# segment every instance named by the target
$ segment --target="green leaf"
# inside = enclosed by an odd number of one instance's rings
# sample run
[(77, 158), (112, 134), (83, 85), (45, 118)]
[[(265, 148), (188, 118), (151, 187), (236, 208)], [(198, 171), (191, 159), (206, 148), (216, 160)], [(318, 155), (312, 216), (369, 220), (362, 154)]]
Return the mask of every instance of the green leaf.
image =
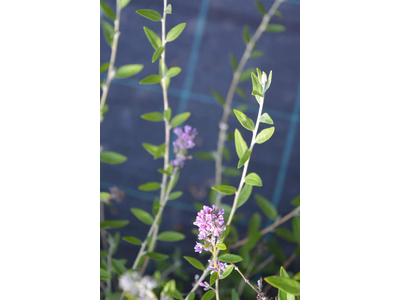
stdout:
[(261, 187), (262, 185), (262, 181), (260, 177), (255, 173), (251, 173), (247, 175), (245, 179), (246, 184), (254, 186), (258, 186)]
[(164, 52), (165, 48), (164, 46), (157, 48), (153, 54), (152, 59), (152, 63), (153, 63), (160, 57), (163, 52)]
[(169, 258), (169, 256), (164, 254), (154, 252), (150, 252), (146, 254), (146, 256), (156, 261), (163, 261)]
[(122, 260), (112, 259), (111, 262), (113, 268), (116, 272), (117, 274), (121, 275), (126, 272), (127, 269), (126, 269), (124, 265), (121, 261)]
[(285, 18), (284, 17), (284, 15), (282, 14), (283, 13), (278, 10), (276, 10), (275, 15), (279, 17), (281, 19)]
[(214, 160), (214, 157), (213, 152), (196, 152), (195, 155), (195, 157), (201, 160), (205, 161), (209, 161)]
[(131, 0), (120, 0), (120, 6), (122, 10), (126, 5), (128, 5)]
[(255, 70), (253, 68), (249, 68), (251, 69), (244, 70), (240, 76), (239, 81), (240, 82), (241, 82), (245, 81), (251, 77), (251, 73)]
[(256, 194), (255, 197), (257, 203), (260, 208), (264, 213), (265, 215), (274, 220), (276, 219), (277, 215), (277, 211), (274, 205), (264, 197), (262, 195), (258, 194)]
[(294, 217), (292, 221), (293, 235), (295, 239), (296, 243), (300, 245), (300, 218), (298, 217)]
[(229, 53), (229, 58), (231, 66), (234, 72), (236, 71), (238, 66), (237, 61), (235, 57), (232, 53)]
[(177, 127), (178, 126), (184, 122), (190, 117), (191, 113), (190, 112), (187, 112), (179, 114), (172, 118), (172, 120), (170, 124), (171, 128)]
[(219, 243), (216, 245), (218, 249), (222, 250), (226, 250), (227, 248), (225, 244), (223, 243)]
[(240, 88), (236, 88), (236, 92), (239, 96), (245, 100), (247, 99), (247, 96), (245, 92)]
[(188, 299), (189, 300), (194, 300), (195, 299), (195, 295), (193, 292), (189, 294)]
[(170, 78), (177, 76), (181, 71), (181, 68), (177, 67), (173, 67), (171, 68), (166, 72), (166, 76)]
[(109, 151), (104, 151), (100, 153), (100, 161), (104, 163), (113, 164), (120, 164), (126, 161), (127, 159), (127, 157), (121, 154), (115, 152)]
[(230, 275), (234, 267), (232, 266), (234, 265), (231, 265), (227, 266), (225, 270), (222, 274), (220, 280), (224, 279)]
[(152, 216), (150, 214), (143, 210), (138, 208), (130, 208), (131, 211), (135, 216), (137, 218), (142, 222), (148, 225), (152, 225), (152, 224), (154, 220)]
[(258, 0), (256, 0), (256, 4), (257, 8), (263, 17), (266, 13), (266, 11), (264, 7), (260, 1)]
[(142, 243), (143, 242), (139, 239), (135, 237), (131, 236), (128, 236), (124, 237), (121, 239), (129, 243), (136, 245), (141, 245)]
[(135, 12), (142, 16), (153, 21), (157, 22), (162, 20), (162, 16), (156, 11), (148, 9), (142, 9)]
[(114, 35), (114, 30), (111, 24), (105, 20), (102, 20), (102, 24), (103, 32), (105, 39), (107, 43), (111, 48), (112, 44), (112, 43)]
[(186, 256), (183, 257), (193, 266), (198, 269), (202, 271), (206, 270), (205, 269), (204, 265), (198, 260), (192, 257)]
[(109, 273), (101, 268), (100, 269), (100, 279), (103, 280), (109, 279), (111, 278)]
[(242, 34), (242, 38), (244, 43), (247, 44), (248, 44), (250, 40), (249, 31), (249, 27), (250, 26), (246, 25), (243, 27)]
[(295, 206), (300, 206), (300, 196), (297, 197), (291, 201), (291, 204)]
[(172, 8), (171, 4), (168, 4), (168, 5), (165, 11), (166, 14), (172, 14)]
[(153, 157), (157, 151), (158, 147), (158, 146), (146, 143), (142, 143), (142, 145), (148, 153), (150, 153)]
[(285, 228), (277, 228), (274, 230), (274, 234), (283, 239), (290, 242), (296, 243), (296, 240), (292, 232), (289, 230)]
[(211, 90), (212, 95), (217, 102), (222, 106), (225, 104), (225, 99), (214, 89)]
[(166, 39), (167, 42), (171, 42), (178, 38), (180, 34), (181, 34), (184, 29), (186, 25), (186, 23), (181, 23), (171, 29), (168, 33)]
[(293, 279), (296, 280), (300, 280), (300, 271), (294, 275)]
[(255, 50), (257, 51), (253, 51), (250, 56), (252, 58), (258, 58), (263, 56), (265, 54), (263, 53), (265, 52), (261, 51)]
[(217, 274), (219, 273), (213, 273), (212, 275), (211, 273), (210, 280), (210, 286), (213, 286), (216, 280), (217, 280), (219, 275)]
[(149, 41), (154, 49), (155, 50), (161, 47), (162, 42), (161, 41), (160, 37), (154, 32), (150, 29), (146, 27), (143, 27), (145, 33)]
[(170, 200), (174, 200), (177, 199), (182, 196), (183, 193), (181, 191), (177, 191), (172, 193), (171, 193), (168, 199)]
[(139, 82), (141, 84), (155, 84), (160, 83), (161, 79), (162, 79), (161, 76), (154, 74), (155, 75), (150, 75), (146, 77)]
[(171, 108), (166, 109), (168, 110), (164, 110), (163, 115), (164, 118), (168, 121), (170, 121), (171, 116), (172, 112)]
[(100, 67), (100, 74), (108, 69), (109, 65), (109, 62), (105, 62), (107, 63), (103, 63)]
[(260, 97), (264, 97), (262, 93), (258, 92), (257, 90), (253, 90), (252, 93), (252, 95), (259, 96)]
[(243, 113), (240, 111), (235, 109), (233, 110), (238, 120), (244, 128), (245, 128), (250, 131), (253, 131), (255, 127), (254, 122)]
[[(295, 300), (295, 296), (290, 294), (288, 294), (284, 292), (281, 290), (279, 290), (278, 293), (278, 299), (283, 300)], [(282, 266), (280, 270), (280, 275), (281, 277), (290, 278), (288, 274), (284, 268)]]
[(155, 160), (159, 158), (164, 156), (165, 150), (165, 144), (160, 144), (162, 145), (158, 146), (157, 150), (154, 156), (154, 158)]
[(279, 32), (282, 32), (286, 30), (286, 27), (280, 24), (269, 24), (266, 29), (267, 32), (275, 33)]
[(239, 158), (240, 159), (248, 149), (247, 145), (238, 129), (235, 129), (235, 135), (234, 133), (235, 141), (235, 146), (237, 154)]
[(225, 159), (225, 160), (229, 162), (231, 159), (231, 154), (229, 148), (226, 147), (226, 145), (223, 149), (223, 156)]
[(274, 124), (272, 119), (269, 115), (268, 113), (264, 113), (260, 118), (260, 122), (270, 124), (272, 124), (270, 125)]
[(241, 191), (239, 195), (238, 201), (237, 204), (237, 208), (238, 208), (245, 204), (249, 198), (252, 192), (252, 186), (250, 185), (245, 185)]
[(238, 169), (231, 167), (226, 167), (223, 172), (224, 175), (230, 177), (237, 177), (241, 175), (241, 171), (238, 170)]
[(131, 64), (122, 66), (120, 68), (119, 67), (115, 74), (115, 78), (127, 78), (133, 76), (137, 74), (143, 69), (143, 65), (141, 64)]
[(237, 190), (235, 187), (227, 185), (217, 185), (212, 187), (212, 189), (216, 191), (222, 193), (220, 194), (230, 195), (235, 194)]
[(149, 182), (139, 186), (139, 190), (146, 191), (154, 191), (159, 189), (160, 187), (160, 183), (158, 182)]
[(265, 277), (264, 280), (271, 285), (289, 294), (295, 295), (299, 295), (300, 293), (300, 283), (290, 278), (288, 278), (277, 276), (268, 276), (270, 277)]
[(157, 112), (150, 112), (152, 113), (148, 113), (141, 115), (141, 118), (145, 120), (156, 122), (162, 121), (163, 119), (163, 115), (161, 113)]
[(160, 233), (157, 238), (158, 240), (162, 241), (173, 242), (180, 241), (184, 239), (185, 239), (185, 235), (181, 233), (172, 231), (167, 231)]
[(214, 290), (210, 290), (208, 291), (202, 296), (201, 300), (210, 300), (214, 298), (215, 296), (215, 292)]
[(100, 192), (100, 201), (104, 201), (108, 199), (109, 197), (110, 199), (110, 194), (107, 192)]
[(129, 220), (106, 220), (108, 221), (104, 221), (100, 222), (100, 228), (120, 228), (125, 226), (129, 224)]
[(231, 300), (240, 300), (238, 295), (236, 291), (234, 290), (236, 289), (232, 289), (231, 292)]
[(218, 259), (223, 262), (228, 263), (237, 263), (243, 260), (243, 258), (241, 256), (232, 254), (224, 254), (220, 256), (219, 255)]
[(261, 144), (265, 142), (271, 138), (275, 130), (275, 127), (271, 127), (263, 130), (259, 133), (258, 134), (255, 141), (257, 144)]
[(248, 148), (240, 159), (238, 163), (238, 169), (240, 169), (249, 159), (251, 155), (251, 152)]
[(113, 9), (109, 6), (102, 0), (100, 0), (100, 4), (103, 14), (112, 20), (114, 21), (115, 19), (115, 13)]

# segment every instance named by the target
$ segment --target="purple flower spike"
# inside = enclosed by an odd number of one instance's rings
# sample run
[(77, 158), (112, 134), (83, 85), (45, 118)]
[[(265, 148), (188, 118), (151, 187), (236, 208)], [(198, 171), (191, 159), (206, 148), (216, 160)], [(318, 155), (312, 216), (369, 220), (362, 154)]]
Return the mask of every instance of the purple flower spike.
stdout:
[(194, 139), (197, 135), (197, 130), (186, 124), (183, 129), (181, 128), (175, 128), (173, 132), (179, 137), (173, 142), (174, 151), (176, 158), (171, 162), (174, 167), (178, 166), (182, 168), (184, 165), (186, 159), (191, 158), (187, 156), (187, 150), (192, 148), (195, 146)]

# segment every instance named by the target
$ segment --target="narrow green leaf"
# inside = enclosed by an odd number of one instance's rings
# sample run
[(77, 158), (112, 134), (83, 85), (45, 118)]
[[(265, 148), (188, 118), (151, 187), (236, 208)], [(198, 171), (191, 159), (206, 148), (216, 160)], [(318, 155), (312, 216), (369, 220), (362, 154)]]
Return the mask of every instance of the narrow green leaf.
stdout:
[(171, 108), (166, 109), (168, 110), (164, 110), (163, 117), (168, 121), (170, 121), (171, 116), (172, 112)]
[(254, 122), (243, 113), (240, 111), (235, 109), (233, 110), (238, 120), (244, 128), (245, 128), (250, 131), (253, 131), (255, 127)]
[(169, 256), (164, 254), (154, 252), (150, 252), (146, 254), (146, 256), (156, 261), (163, 261), (169, 258)]
[(272, 119), (269, 115), (268, 113), (264, 113), (260, 118), (260, 122), (268, 124), (272, 124), (270, 125), (274, 124)]
[(265, 142), (271, 138), (275, 130), (274, 126), (263, 130), (258, 134), (255, 141), (257, 144), (261, 144)]
[(236, 71), (238, 66), (237, 61), (235, 57), (232, 53), (229, 53), (229, 58), (231, 66), (234, 72)]
[(249, 68), (251, 69), (244, 70), (240, 76), (239, 81), (239, 82), (243, 82), (247, 80), (251, 77), (251, 74), (254, 70), (254, 68)]
[(142, 143), (143, 148), (144, 147), (147, 152), (153, 156), (154, 156), (157, 151), (158, 147), (158, 146), (146, 143)]
[(185, 239), (185, 235), (181, 233), (172, 231), (167, 231), (160, 233), (157, 238), (158, 240), (162, 241), (173, 242), (180, 241), (184, 239)]
[(262, 16), (264, 16), (266, 13), (266, 11), (264, 7), (260, 1), (258, 0), (254, 1), (256, 2), (257, 9), (258, 9)]
[(219, 275), (217, 274), (219, 273), (213, 273), (212, 275), (211, 273), (210, 280), (210, 286), (213, 286), (216, 280), (217, 280)]
[(300, 280), (300, 271), (294, 275), (293, 279), (296, 280)]
[(152, 63), (153, 63), (160, 57), (163, 52), (164, 52), (165, 48), (164, 46), (157, 48), (153, 54), (152, 59)]
[(267, 27), (266, 31), (269, 32), (273, 33), (282, 32), (286, 30), (286, 27), (280, 24), (269, 24)]
[(171, 128), (177, 127), (178, 126), (184, 122), (190, 117), (191, 113), (187, 112), (179, 114), (172, 118), (172, 120), (170, 124)]
[(109, 65), (109, 62), (105, 62), (107, 63), (103, 63), (100, 67), (100, 74), (108, 69)]
[(237, 154), (239, 158), (240, 159), (248, 149), (247, 145), (238, 129), (235, 129), (234, 138), (235, 136), (235, 146)]
[(143, 69), (143, 65), (141, 64), (131, 64), (122, 66), (120, 68), (119, 67), (115, 74), (115, 78), (127, 78), (133, 76), (137, 74)]
[(154, 32), (150, 29), (146, 27), (143, 27), (145, 33), (149, 41), (154, 49), (155, 50), (161, 47), (161, 42), (162, 44), (160, 37)]
[(162, 16), (156, 11), (148, 9), (142, 9), (135, 12), (142, 16), (153, 21), (157, 22), (162, 20)]
[(252, 96), (253, 95), (261, 97), (264, 97), (264, 95), (256, 90), (253, 90), (252, 92)]
[(198, 260), (192, 257), (188, 256), (184, 256), (185, 259), (193, 266), (198, 269), (202, 271), (206, 270), (205, 269), (204, 265)]
[(126, 269), (124, 265), (121, 261), (122, 260), (112, 259), (111, 262), (113, 268), (117, 274), (121, 275), (126, 272), (127, 269)]
[(181, 34), (184, 29), (186, 25), (186, 23), (182, 23), (172, 28), (168, 33), (166, 38), (167, 42), (171, 42), (178, 38), (180, 34)]
[(250, 57), (253, 58), (258, 58), (263, 56), (265, 54), (263, 53), (265, 52), (256, 50), (252, 52)]
[(231, 300), (240, 300), (238, 295), (236, 291), (234, 290), (236, 289), (232, 289), (231, 292)]
[(100, 192), (100, 201), (104, 201), (110, 198), (110, 194), (107, 192)]
[(249, 198), (252, 192), (252, 186), (250, 185), (245, 185), (242, 189), (239, 195), (237, 206), (237, 208), (238, 208), (245, 204)]
[(224, 157), (226, 161), (230, 162), (231, 158), (231, 153), (229, 149), (228, 147), (227, 149), (226, 145), (223, 149), (223, 157)]
[(260, 177), (255, 173), (251, 173), (247, 175), (245, 179), (246, 184), (254, 186), (258, 186), (261, 187), (262, 185), (262, 181)]
[(126, 236), (121, 239), (129, 243), (136, 245), (141, 245), (142, 243), (143, 242), (139, 239), (135, 237), (131, 236)]
[(195, 295), (193, 292), (189, 294), (188, 300), (194, 300), (195, 299)]
[(265, 215), (274, 220), (276, 219), (277, 215), (277, 211), (274, 205), (264, 197), (262, 195), (258, 194), (256, 194), (255, 197), (255, 199), (258, 205)]
[(225, 244), (223, 243), (219, 243), (215, 246), (219, 247), (217, 248), (221, 250), (226, 250), (227, 248)]
[(224, 175), (230, 177), (237, 177), (241, 175), (241, 171), (238, 170), (238, 169), (231, 167), (225, 167), (224, 171), (223, 172)]
[(157, 150), (154, 155), (154, 160), (155, 160), (159, 158), (164, 157), (165, 149), (165, 147), (166, 149), (165, 144), (160, 144), (162, 145), (158, 146)]
[(113, 9), (109, 6), (102, 0), (100, 0), (100, 4), (103, 14), (112, 20), (114, 21), (115, 19), (115, 13)]
[[(281, 300), (295, 300), (295, 296), (290, 294), (288, 294), (281, 290), (279, 290), (278, 293), (278, 299)], [(290, 278), (288, 274), (284, 268), (282, 266), (280, 270), (280, 275), (281, 277)]]
[(150, 112), (152, 113), (148, 113), (141, 115), (141, 117), (142, 119), (154, 122), (158, 122), (163, 120), (163, 115), (161, 113), (157, 112)]
[(168, 4), (168, 5), (165, 11), (166, 14), (172, 14), (172, 8), (171, 4)]
[(101, 268), (100, 269), (100, 280), (105, 280), (111, 278), (109, 273)]
[(225, 99), (214, 89), (211, 90), (212, 95), (217, 102), (222, 106), (225, 104)]
[(201, 300), (210, 300), (214, 298), (215, 296), (215, 292), (214, 290), (210, 290), (208, 291), (202, 296)]
[(234, 265), (228, 265), (225, 270), (222, 274), (222, 278), (221, 276), (220, 280), (224, 279), (230, 275), (234, 267), (232, 266)]
[(102, 20), (101, 25), (102, 23), (103, 34), (105, 39), (107, 43), (111, 48), (112, 44), (112, 43), (114, 35), (114, 31), (113, 27), (110, 23), (105, 20)]
[(147, 225), (152, 225), (152, 224), (154, 220), (152, 216), (150, 214), (143, 210), (138, 208), (130, 208), (131, 212), (135, 215), (135, 217), (139, 219), (139, 220)]
[(150, 75), (146, 77), (139, 82), (141, 84), (156, 84), (160, 82), (162, 78), (161, 77), (161, 76), (154, 74), (155, 75)]
[(294, 217), (292, 221), (293, 234), (296, 242), (300, 245), (300, 218), (298, 217)]
[(158, 182), (149, 182), (139, 186), (139, 190), (146, 191), (154, 191), (159, 189), (160, 187), (160, 183)]
[(235, 187), (226, 185), (215, 185), (217, 186), (213, 186), (212, 189), (223, 194), (227, 195), (231, 195), (236, 193), (237, 189)]
[(120, 164), (126, 161), (127, 159), (127, 157), (121, 154), (115, 152), (109, 151), (104, 151), (100, 153), (100, 161), (104, 163), (113, 164)]
[(128, 5), (131, 0), (120, 0), (120, 6), (122, 10), (126, 5)]
[(291, 204), (295, 206), (300, 206), (300, 196), (297, 197), (291, 201)]
[(171, 68), (166, 72), (166, 76), (170, 78), (177, 76), (181, 71), (181, 68), (177, 67), (173, 67)]
[(249, 27), (250, 26), (246, 25), (243, 27), (242, 34), (242, 38), (244, 43), (247, 44), (249, 43), (250, 39), (249, 31)]
[(300, 283), (290, 278), (288, 278), (277, 276), (268, 276), (270, 277), (265, 277), (264, 280), (271, 285), (289, 294), (295, 295), (299, 295), (300, 293)]
[(214, 160), (214, 157), (213, 152), (197, 152), (193, 155), (195, 155), (195, 157), (201, 160), (205, 161), (209, 161)]
[(240, 159), (238, 163), (238, 169), (240, 169), (249, 159), (251, 155), (251, 152), (248, 148)]
[(100, 228), (120, 228), (125, 226), (129, 224), (129, 221), (127, 220), (108, 220), (106, 221), (102, 221), (100, 224)]
[(220, 256), (219, 255), (218, 259), (223, 262), (228, 263), (237, 263), (243, 260), (243, 258), (241, 256), (232, 254), (224, 254)]
[(283, 13), (278, 10), (276, 10), (275, 15), (279, 17), (281, 19), (285, 18), (284, 17), (284, 15), (282, 14)]
[(240, 88), (236, 88), (236, 92), (239, 96), (245, 100), (247, 99), (247, 96), (245, 92)]
[(171, 193), (168, 199), (170, 200), (174, 200), (177, 199), (182, 196), (183, 193), (181, 191), (177, 191), (172, 193)]
[(273, 233), (279, 237), (287, 241), (294, 243), (296, 243), (296, 240), (293, 234), (294, 233), (285, 228), (277, 228), (275, 229), (274, 229)]

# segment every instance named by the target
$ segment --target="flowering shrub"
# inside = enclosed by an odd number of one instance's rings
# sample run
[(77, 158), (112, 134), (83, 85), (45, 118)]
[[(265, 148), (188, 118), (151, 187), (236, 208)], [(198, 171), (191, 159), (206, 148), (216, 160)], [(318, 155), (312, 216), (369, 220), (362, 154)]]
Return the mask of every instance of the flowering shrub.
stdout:
[[(258, 53), (254, 49), (257, 41), (268, 26), (271, 16), (278, 13), (277, 9), (282, 1), (276, 0), (268, 12), (258, 0), (256, 4), (263, 16), (260, 26), (251, 38), (248, 28), (243, 31), (243, 38), (247, 46), (239, 65), (231, 55), (231, 61), (234, 72), (233, 80), (225, 100), (214, 90), (213, 95), (223, 107), (223, 115), (220, 125), (217, 151), (211, 155), (216, 161), (215, 183), (212, 188), (211, 206), (201, 206), (193, 224), (198, 227), (197, 241), (193, 238), (195, 257), (183, 256), (185, 260), (202, 273), (196, 276), (192, 284), (188, 283), (189, 279), (181, 266), (188, 266), (177, 251), (172, 257), (156, 251), (157, 241), (177, 242), (187, 238), (181, 232), (163, 231), (162, 220), (164, 209), (169, 201), (180, 197), (182, 192), (174, 190), (181, 172), (190, 172), (190, 164), (183, 168), (191, 157), (191, 151), (196, 145), (197, 129), (183, 123), (191, 117), (189, 112), (174, 115), (168, 101), (168, 90), (171, 79), (182, 71), (179, 67), (168, 68), (165, 52), (168, 45), (180, 36), (186, 25), (182, 23), (166, 31), (167, 15), (172, 15), (172, 6), (164, 0), (163, 14), (147, 9), (137, 10), (138, 14), (154, 22), (161, 22), (161, 37), (149, 28), (144, 27), (144, 32), (154, 50), (151, 61), (159, 61), (159, 74), (152, 74), (141, 80), (140, 84), (160, 84), (163, 92), (163, 112), (151, 112), (141, 115), (142, 119), (152, 122), (164, 122), (165, 140), (161, 146), (143, 142), (144, 149), (155, 159), (163, 159), (162, 168), (157, 170), (161, 175), (160, 182), (149, 182), (139, 185), (139, 190), (147, 192), (159, 191), (159, 196), (155, 199), (151, 214), (139, 208), (131, 208), (132, 215), (150, 227), (143, 239), (132, 236), (121, 237), (125, 242), (138, 246), (132, 266), (126, 266), (126, 260), (113, 258), (120, 241), (120, 233), (111, 234), (110, 230), (126, 226), (130, 220), (105, 220), (104, 214), (105, 204), (110, 206), (124, 199), (124, 193), (115, 186), (108, 192), (101, 192), (101, 221), (100, 225), (102, 242), (100, 276), (101, 298), (106, 299), (164, 300), (173, 299), (193, 300), (197, 297), (204, 300), (217, 299), (239, 300), (246, 288), (247, 297), (260, 300), (273, 299), (266, 295), (271, 287), (279, 289), (277, 299), (293, 299), (300, 294), (300, 274), (287, 274), (286, 269), (299, 254), (300, 238), (300, 197), (293, 200), (294, 210), (283, 217), (279, 216), (275, 207), (263, 195), (255, 194), (254, 198), (261, 211), (272, 223), (267, 227), (260, 229), (262, 217), (258, 212), (254, 213), (249, 223), (247, 236), (240, 239), (235, 224), (238, 218), (235, 212), (250, 199), (253, 189), (262, 186), (263, 182), (259, 175), (248, 171), (254, 147), (269, 141), (275, 132), (274, 122), (270, 115), (264, 111), (265, 96), (272, 83), (272, 71), (267, 74), (258, 69), (254, 72), (247, 72), (252, 84), (252, 93), (258, 106), (258, 113), (255, 122), (240, 109), (233, 109), (233, 113), (242, 127), (253, 134), (248, 145), (238, 128), (233, 134), (238, 161), (236, 171), (223, 166), (223, 154), (227, 140), (227, 120), (232, 111), (231, 104), (234, 92), (239, 90), (242, 95), (247, 93), (237, 87), (239, 80), (244, 74), (244, 67), (248, 59)], [(107, 75), (101, 84), (100, 121), (105, 119), (108, 108), (106, 102), (111, 83), (114, 78), (124, 78), (138, 74), (143, 69), (143, 65), (126, 65), (116, 69), (115, 61), (120, 33), (119, 24), (122, 10), (131, 0), (116, 0), (116, 12), (102, 0), (101, 7), (105, 16), (114, 21), (114, 28), (108, 21), (102, 20), (104, 35), (111, 48), (111, 60), (101, 66), (101, 72), (108, 70)], [(287, 259), (275, 239), (267, 240), (262, 238), (270, 232), (298, 246), (295, 252)], [(123, 154), (100, 150), (100, 162), (119, 165), (128, 159)], [(242, 177), (237, 187), (229, 185), (221, 176), (226, 169)], [(158, 269), (152, 276), (146, 272), (149, 261), (164, 262), (172, 259), (173, 263), (165, 267), (158, 265)], [(292, 219), (292, 230), (278, 227)], [(222, 203), (223, 197), (233, 196), (232, 205)], [(171, 132), (176, 136), (172, 144), (174, 157), (170, 157)], [(199, 259), (205, 255), (209, 256), (206, 267)], [(267, 269), (272, 261), (276, 261), (275, 268)], [(256, 286), (250, 281), (258, 275)], [(265, 257), (267, 248), (271, 255)]]

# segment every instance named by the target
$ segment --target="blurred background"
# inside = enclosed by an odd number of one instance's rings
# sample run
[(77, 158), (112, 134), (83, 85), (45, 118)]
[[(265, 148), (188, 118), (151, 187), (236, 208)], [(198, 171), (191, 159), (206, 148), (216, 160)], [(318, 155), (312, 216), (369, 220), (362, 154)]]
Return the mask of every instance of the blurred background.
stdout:
[[(122, 236), (134, 236), (144, 239), (149, 227), (136, 219), (130, 211), (133, 206), (150, 212), (156, 193), (138, 191), (138, 186), (149, 181), (161, 181), (161, 174), (156, 171), (162, 167), (162, 159), (155, 160), (141, 147), (143, 142), (159, 145), (164, 142), (164, 122), (152, 123), (139, 118), (143, 113), (163, 110), (161, 86), (157, 85), (140, 85), (139, 81), (146, 76), (158, 73), (158, 63), (151, 64), (153, 50), (143, 30), (144, 25), (160, 35), (161, 24), (144, 18), (134, 12), (139, 9), (152, 9), (162, 13), (162, 0), (133, 0), (122, 10), (119, 42), (116, 63), (116, 67), (128, 64), (143, 64), (144, 68), (139, 74), (127, 79), (116, 79), (112, 82), (107, 101), (109, 108), (105, 119), (101, 125), (101, 144), (104, 150), (115, 151), (129, 157), (125, 163), (118, 165), (101, 164), (101, 191), (106, 191), (115, 186), (122, 190), (126, 196), (121, 202), (105, 209), (105, 219), (127, 219), (131, 221), (129, 225), (119, 230)], [(245, 48), (242, 38), (242, 30), (245, 25), (249, 26), (251, 35), (256, 30), (262, 18), (253, 1), (233, 0), (170, 0), (172, 14), (167, 17), (167, 31), (179, 23), (186, 22), (186, 28), (178, 39), (167, 45), (166, 60), (168, 67), (179, 66), (183, 71), (171, 80), (169, 91), (169, 101), (173, 114), (189, 111), (193, 114), (186, 123), (198, 129), (197, 145), (190, 153), (216, 151), (222, 108), (210, 94), (214, 87), (224, 98), (231, 83), (233, 73), (227, 53), (233, 53), (239, 62)], [(287, 29), (282, 32), (264, 32), (255, 49), (265, 52), (262, 57), (250, 59), (245, 69), (257, 67), (266, 72), (273, 70), (272, 86), (267, 93), (264, 109), (273, 118), (276, 129), (274, 136), (266, 143), (255, 147), (248, 171), (258, 173), (263, 181), (263, 186), (254, 188), (252, 192), (261, 194), (273, 203), (282, 217), (294, 208), (290, 203), (300, 192), (299, 114), (300, 46), (300, 2), (293, 0), (281, 4), (279, 9), (284, 18), (274, 16), (270, 23), (281, 24)], [(190, 232), (194, 227), (193, 222), (196, 212), (195, 203), (210, 205), (208, 194), (214, 181), (215, 161), (204, 161), (194, 158), (186, 163), (175, 190), (182, 191), (184, 196), (167, 203), (160, 231), (171, 230), (180, 231), (186, 235), (186, 239), (178, 243), (158, 242), (156, 252), (171, 253), (178, 247), (183, 255), (197, 256), (192, 252), (197, 237)], [(238, 85), (248, 95), (246, 100), (235, 94), (232, 109), (243, 104), (247, 106), (246, 114), (255, 120), (258, 105), (252, 94), (251, 80), (247, 80)], [(252, 197), (237, 213), (241, 216), (237, 226), (241, 239), (246, 236), (248, 221), (252, 214), (260, 210)], [(127, 258), (129, 267), (139, 248), (121, 240), (116, 257)], [(101, 38), (100, 63), (109, 62), (110, 50), (100, 29)], [(242, 128), (232, 115), (229, 122), (231, 131), (238, 127), (248, 143), (252, 134)], [(238, 162), (233, 142), (228, 142), (227, 146), (231, 150), (232, 160), (224, 165), (235, 166)], [(287, 258), (292, 253), (295, 245), (279, 240)], [(288, 268), (293, 272), (299, 271), (299, 258)], [(197, 271), (188, 264), (184, 264), (185, 270), (192, 276)], [(232, 205), (233, 195), (222, 198), (224, 203)], [(268, 11), (273, 1), (260, 0)], [(230, 185), (237, 186), (240, 178), (230, 178)], [(108, 4), (114, 8), (116, 2), (107, 0)], [(269, 225), (264, 216), (262, 227)], [(291, 228), (290, 222), (284, 226)]]

